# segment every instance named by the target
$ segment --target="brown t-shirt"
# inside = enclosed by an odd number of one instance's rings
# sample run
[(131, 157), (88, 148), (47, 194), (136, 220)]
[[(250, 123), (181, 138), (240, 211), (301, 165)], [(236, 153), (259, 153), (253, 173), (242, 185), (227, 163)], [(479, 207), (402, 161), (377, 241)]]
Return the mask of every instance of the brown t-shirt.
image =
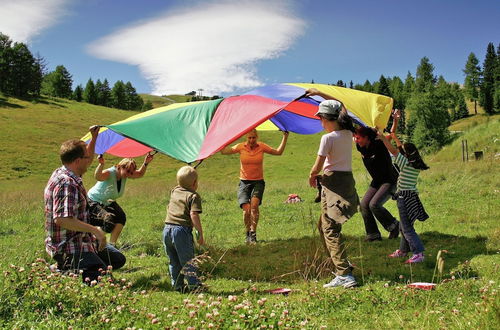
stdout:
[(202, 213), (201, 198), (199, 194), (195, 192), (191, 191), (180, 186), (176, 186), (171, 192), (170, 201), (167, 208), (167, 215), (165, 221), (166, 224), (172, 224), (190, 227), (193, 227), (193, 225), (190, 214), (191, 211)]

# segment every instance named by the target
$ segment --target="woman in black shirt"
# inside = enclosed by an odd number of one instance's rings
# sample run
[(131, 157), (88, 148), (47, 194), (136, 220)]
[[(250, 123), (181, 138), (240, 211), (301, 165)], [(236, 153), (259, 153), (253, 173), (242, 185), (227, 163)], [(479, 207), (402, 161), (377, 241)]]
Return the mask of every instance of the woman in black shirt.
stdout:
[(389, 154), (382, 141), (376, 139), (377, 134), (375, 130), (369, 127), (359, 127), (354, 135), (357, 149), (361, 154), (365, 166), (372, 178), (370, 185), (363, 198), (360, 204), (361, 211), (365, 226), (366, 234), (366, 241), (372, 241), (381, 240), (382, 238), (375, 219), (377, 219), (381, 224), (389, 233), (389, 239), (397, 238), (399, 234), (399, 223), (396, 219), (383, 205), (392, 195), (395, 191), (398, 174), (393, 165)]

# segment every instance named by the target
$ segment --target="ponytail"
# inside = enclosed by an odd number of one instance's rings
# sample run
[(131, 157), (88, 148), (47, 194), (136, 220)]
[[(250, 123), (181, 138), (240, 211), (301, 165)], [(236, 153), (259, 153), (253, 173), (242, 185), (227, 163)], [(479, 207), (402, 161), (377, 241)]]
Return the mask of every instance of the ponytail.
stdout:
[(355, 133), (355, 130), (352, 119), (344, 108), (340, 113), (338, 118), (337, 121), (340, 127), (343, 129), (351, 131), (353, 133)]
[(429, 169), (429, 166), (425, 164), (425, 163), (421, 157), (416, 146), (412, 143), (405, 143), (403, 146), (405, 156), (407, 157), (409, 163), (413, 168), (421, 170), (425, 170)]

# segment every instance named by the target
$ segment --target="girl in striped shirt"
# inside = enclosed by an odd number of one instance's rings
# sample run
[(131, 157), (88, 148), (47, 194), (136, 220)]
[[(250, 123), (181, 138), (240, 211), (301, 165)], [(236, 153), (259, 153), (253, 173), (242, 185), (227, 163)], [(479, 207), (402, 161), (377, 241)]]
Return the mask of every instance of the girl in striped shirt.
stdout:
[(396, 140), (397, 148), (392, 145), (385, 137), (380, 130), (378, 134), (379, 139), (383, 141), (389, 152), (394, 156), (393, 161), (398, 167), (400, 171), (397, 183), (397, 190), (395, 195), (400, 216), (400, 223), (401, 239), (399, 248), (388, 256), (392, 258), (405, 257), (411, 251), (413, 255), (404, 263), (416, 263), (424, 261), (424, 245), (413, 227), (416, 220), (424, 221), (429, 217), (425, 211), (419, 198), (416, 186), (418, 177), (420, 171), (429, 169), (422, 159), (415, 145), (411, 143), (401, 143), (394, 132), (391, 135), (395, 142)]

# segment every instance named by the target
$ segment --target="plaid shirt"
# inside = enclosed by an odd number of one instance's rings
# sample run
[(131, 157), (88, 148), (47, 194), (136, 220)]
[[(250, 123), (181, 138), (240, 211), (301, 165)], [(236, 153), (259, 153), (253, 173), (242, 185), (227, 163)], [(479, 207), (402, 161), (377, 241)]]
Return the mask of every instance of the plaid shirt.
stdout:
[(87, 195), (81, 178), (76, 175), (64, 166), (62, 166), (54, 171), (48, 182), (44, 192), (45, 210), (45, 224), (46, 236), (45, 243), (47, 253), (53, 257), (55, 254), (78, 254), (82, 252), (96, 252), (94, 245), (95, 238), (91, 233), (73, 231), (65, 229), (55, 223), (55, 218), (68, 218), (72, 217), (88, 223)]

